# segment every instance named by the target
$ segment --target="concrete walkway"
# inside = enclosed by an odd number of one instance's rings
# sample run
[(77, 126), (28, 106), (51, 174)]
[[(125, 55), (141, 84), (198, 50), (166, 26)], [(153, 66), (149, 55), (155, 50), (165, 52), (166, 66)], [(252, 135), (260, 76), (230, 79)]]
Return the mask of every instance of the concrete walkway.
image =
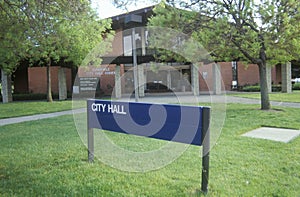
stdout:
[[(174, 96), (172, 97), (167, 95), (161, 94), (159, 94), (155, 96), (147, 96), (145, 97), (140, 99), (140, 102), (144, 102), (165, 103), (175, 103), (179, 101), (180, 99), (181, 103), (184, 103), (202, 102), (205, 103), (234, 103), (251, 104), (255, 104), (260, 105), (261, 101), (257, 99), (253, 99), (238, 97), (223, 95), (202, 95), (195, 97), (196, 96), (186, 95), (180, 95), (176, 97)], [(284, 102), (270, 101), (272, 107), (273, 106), (289, 107), (294, 108), (300, 108), (300, 103), (292, 103)], [(119, 100), (129, 101), (134, 101), (134, 97), (129, 99), (124, 98)]]
[(242, 136), (254, 138), (270, 140), (280, 142), (287, 143), (300, 136), (300, 130), (289, 129), (279, 128), (262, 127), (257, 129), (256, 129), (246, 133), (242, 135)]
[[(178, 103), (179, 100), (181, 104), (182, 103), (193, 103), (197, 102), (212, 103), (231, 103), (254, 104), (260, 104), (260, 100), (254, 99), (250, 99), (237, 97), (222, 95), (218, 96), (214, 95), (201, 95), (196, 97), (189, 95), (185, 94), (183, 95), (177, 95), (177, 97), (168, 95), (164, 95), (148, 96), (140, 99), (140, 102), (166, 103)], [(0, 126), (18, 123), (23, 122), (43, 119), (61, 116), (64, 115), (70, 115), (76, 113), (81, 113), (86, 112), (86, 109), (78, 109), (74, 110), (71, 110), (59, 112), (35, 115), (19, 117), (3, 119), (0, 119)], [(296, 103), (276, 102), (272, 101), (271, 104), (272, 106), (276, 106), (296, 108), (300, 108), (300, 103)], [(124, 98), (119, 100), (128, 101), (134, 101), (134, 98)]]
[[(242, 98), (240, 97), (227, 96), (227, 103), (235, 103), (252, 104), (261, 104), (261, 101), (257, 99)], [(284, 102), (270, 101), (272, 107), (276, 106), (287, 107), (296, 108), (300, 108), (300, 103), (294, 103)], [(300, 102), (300, 97), (299, 100)]]
[(18, 123), (29, 121), (31, 121), (43, 119), (56, 117), (64, 115), (70, 115), (76, 113), (81, 113), (86, 112), (86, 109), (74, 109), (76, 110), (71, 110), (59, 112), (52, 113), (40, 114), (27, 116), (11, 118), (4, 119), (0, 119), (0, 126), (1, 126)]

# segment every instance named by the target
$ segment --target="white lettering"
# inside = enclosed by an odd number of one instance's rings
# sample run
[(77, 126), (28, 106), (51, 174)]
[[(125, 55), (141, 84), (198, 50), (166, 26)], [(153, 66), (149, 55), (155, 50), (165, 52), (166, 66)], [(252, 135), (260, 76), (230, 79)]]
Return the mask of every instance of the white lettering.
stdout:
[[(114, 104), (109, 105), (103, 104), (99, 104), (93, 103), (91, 106), (92, 111), (95, 112), (106, 112), (106, 109), (108, 113), (112, 113), (115, 114), (113, 113), (125, 115), (128, 113), (125, 111), (125, 107), (122, 105), (112, 105)], [(107, 109), (106, 107), (107, 105)]]
[(102, 112), (105, 112), (106, 104), (100, 104), (101, 109), (102, 107)]
[(128, 113), (124, 110), (124, 106), (122, 104), (121, 109), (121, 111), (119, 111), (119, 115), (120, 114), (126, 115)]
[(118, 113), (119, 111), (119, 105), (114, 105), (114, 108), (113, 113)]
[(113, 105), (108, 105), (108, 112), (110, 113), (114, 113), (113, 110)]
[(99, 104), (93, 103), (91, 107), (92, 109), (92, 111), (105, 112), (106, 104)]
[(108, 111), (108, 113), (113, 113), (125, 115), (128, 113), (125, 111), (125, 109), (123, 105), (119, 106), (121, 105), (115, 105), (111, 104), (113, 105), (108, 105), (107, 109)]
[(96, 110), (97, 112), (97, 104), (93, 103), (91, 107), (93, 109), (91, 110), (95, 112)]

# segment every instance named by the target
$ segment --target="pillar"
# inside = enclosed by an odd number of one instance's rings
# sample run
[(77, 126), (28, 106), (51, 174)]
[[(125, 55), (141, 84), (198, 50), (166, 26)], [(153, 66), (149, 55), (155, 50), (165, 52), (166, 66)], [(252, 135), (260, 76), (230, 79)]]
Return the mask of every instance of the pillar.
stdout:
[(116, 65), (115, 70), (115, 86), (114, 90), (115, 92), (115, 96), (116, 98), (120, 98), (122, 97), (121, 80), (121, 74), (120, 70), (121, 71), (120, 67), (121, 67), (120, 65)]
[(141, 43), (142, 47), (141, 45), (142, 49), (142, 54), (143, 56), (146, 55), (146, 43), (145, 32), (145, 28), (143, 27), (142, 26), (140, 30), (141, 34)]
[(213, 77), (213, 93), (216, 95), (220, 95), (221, 93), (221, 78), (220, 65), (216, 63), (213, 63), (213, 69), (212, 67)]
[(2, 101), (3, 103), (7, 103), (12, 101), (12, 91), (11, 76), (12, 75), (8, 74), (1, 68), (1, 79), (2, 89), (1, 94), (2, 92)]
[(58, 74), (59, 92), (59, 100), (66, 100), (67, 98), (67, 89), (66, 76), (65, 69), (61, 67), (60, 69), (59, 67)]
[(142, 64), (143, 65), (138, 65), (138, 87), (139, 97), (144, 97), (145, 95), (145, 80), (144, 69), (144, 65)]
[(167, 85), (168, 89), (172, 90), (172, 86), (171, 88), (172, 84), (171, 77), (171, 72), (169, 68), (167, 71)]
[(291, 62), (287, 62), (289, 63), (283, 64), (282, 63), (281, 68), (282, 84), (282, 92), (285, 93), (291, 93), (292, 91), (291, 74)]
[(271, 93), (272, 91), (272, 67), (269, 65), (267, 65), (266, 70), (267, 80), (268, 92)]
[[(192, 86), (192, 91), (195, 96), (198, 96), (199, 94), (199, 75), (198, 64), (194, 65), (196, 64), (192, 64), (191, 67), (191, 76), (192, 74), (191, 78)], [(204, 65), (202, 64), (204, 63), (200, 63), (201, 64), (200, 66)]]

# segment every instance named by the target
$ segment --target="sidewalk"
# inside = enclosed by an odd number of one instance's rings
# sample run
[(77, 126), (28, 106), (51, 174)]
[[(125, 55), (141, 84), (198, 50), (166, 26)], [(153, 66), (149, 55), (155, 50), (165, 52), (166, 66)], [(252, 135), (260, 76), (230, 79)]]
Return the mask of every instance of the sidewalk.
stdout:
[[(227, 103), (234, 103), (251, 104), (261, 104), (261, 101), (257, 99), (242, 98), (240, 97), (227, 96)], [(272, 107), (277, 106), (283, 107), (300, 108), (300, 103), (281, 102), (275, 101), (270, 101), (270, 103)]]
[[(147, 96), (145, 97), (140, 99), (140, 102), (144, 102), (165, 103), (175, 103), (180, 101), (182, 103), (192, 103), (196, 102), (211, 103), (232, 103), (251, 104), (255, 104), (260, 105), (261, 101), (257, 99), (244, 98), (225, 95), (201, 95), (196, 97), (191, 95), (181, 95), (177, 97), (173, 96), (173, 97), (167, 95), (159, 94), (161, 95), (153, 96)], [(279, 102), (275, 101), (270, 101), (270, 103), (272, 107), (276, 106), (287, 107), (296, 108), (300, 108), (300, 103)], [(123, 99), (125, 98), (119, 100), (129, 101), (129, 99)], [(130, 101), (134, 101), (134, 98), (130, 98)]]
[(12, 118), (0, 119), (0, 126), (1, 126), (18, 123), (29, 121), (31, 121), (43, 119), (56, 117), (64, 115), (70, 115), (76, 113), (82, 113), (86, 111), (86, 109), (74, 109), (76, 110), (71, 110), (59, 112), (43, 114), (40, 114), (28, 116), (18, 117)]
[[(210, 103), (231, 103), (252, 104), (260, 104), (260, 100), (236, 97), (223, 95), (201, 95), (196, 97), (191, 95), (181, 95), (177, 97), (168, 95), (159, 95), (155, 96), (147, 96), (139, 100), (139, 102), (164, 103), (193, 103), (197, 102)], [(43, 119), (56, 117), (64, 115), (68, 115), (86, 112), (86, 109), (82, 108), (80, 109), (71, 110), (65, 111), (52, 113), (32, 115), (30, 116), (16, 117), (14, 118), (0, 119), (0, 126), (18, 123), (22, 122), (38, 120)], [(279, 102), (271, 101), (272, 106), (288, 107), (295, 108), (300, 108), (300, 103), (295, 103)], [(134, 103), (134, 98), (123, 98), (119, 101), (133, 101)]]

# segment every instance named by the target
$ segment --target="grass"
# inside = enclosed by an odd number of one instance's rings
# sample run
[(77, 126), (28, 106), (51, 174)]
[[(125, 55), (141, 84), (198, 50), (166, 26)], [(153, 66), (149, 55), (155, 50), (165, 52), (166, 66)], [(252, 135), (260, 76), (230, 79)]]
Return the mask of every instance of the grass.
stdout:
[[(300, 91), (294, 91), (291, 93), (270, 93), (269, 96), (271, 101), (286, 102), (296, 102), (300, 103)], [(230, 96), (234, 96), (246, 98), (259, 99), (260, 99), (260, 93), (248, 93), (244, 94), (230, 94)]]
[(72, 109), (72, 101), (68, 100), (70, 101), (55, 101), (51, 103), (44, 101), (24, 102), (19, 102), (5, 103), (7, 104), (0, 103), (0, 119), (5, 118), (24, 116), (37, 114), (48, 113), (61, 111), (70, 110)]
[[(161, 169), (145, 173), (134, 173), (124, 172), (105, 165), (97, 160), (92, 164), (87, 163), (87, 150), (81, 141), (75, 128), (72, 115), (55, 118), (22, 123), (0, 127), (0, 196), (200, 196), (201, 166), (201, 159), (199, 155), (200, 147), (190, 146), (182, 156), (169, 165)], [(300, 137), (287, 144), (265, 140), (241, 137), (243, 133), (261, 126), (267, 126), (300, 129), (300, 110), (291, 108), (278, 108), (278, 110), (266, 111), (258, 110), (260, 106), (256, 105), (229, 104), (225, 124), (217, 144), (211, 151), (210, 164), (209, 196), (297, 196), (300, 192)], [(110, 133), (110, 137), (124, 148), (131, 148), (135, 145), (144, 149), (147, 144), (159, 145), (162, 141), (120, 134)]]

